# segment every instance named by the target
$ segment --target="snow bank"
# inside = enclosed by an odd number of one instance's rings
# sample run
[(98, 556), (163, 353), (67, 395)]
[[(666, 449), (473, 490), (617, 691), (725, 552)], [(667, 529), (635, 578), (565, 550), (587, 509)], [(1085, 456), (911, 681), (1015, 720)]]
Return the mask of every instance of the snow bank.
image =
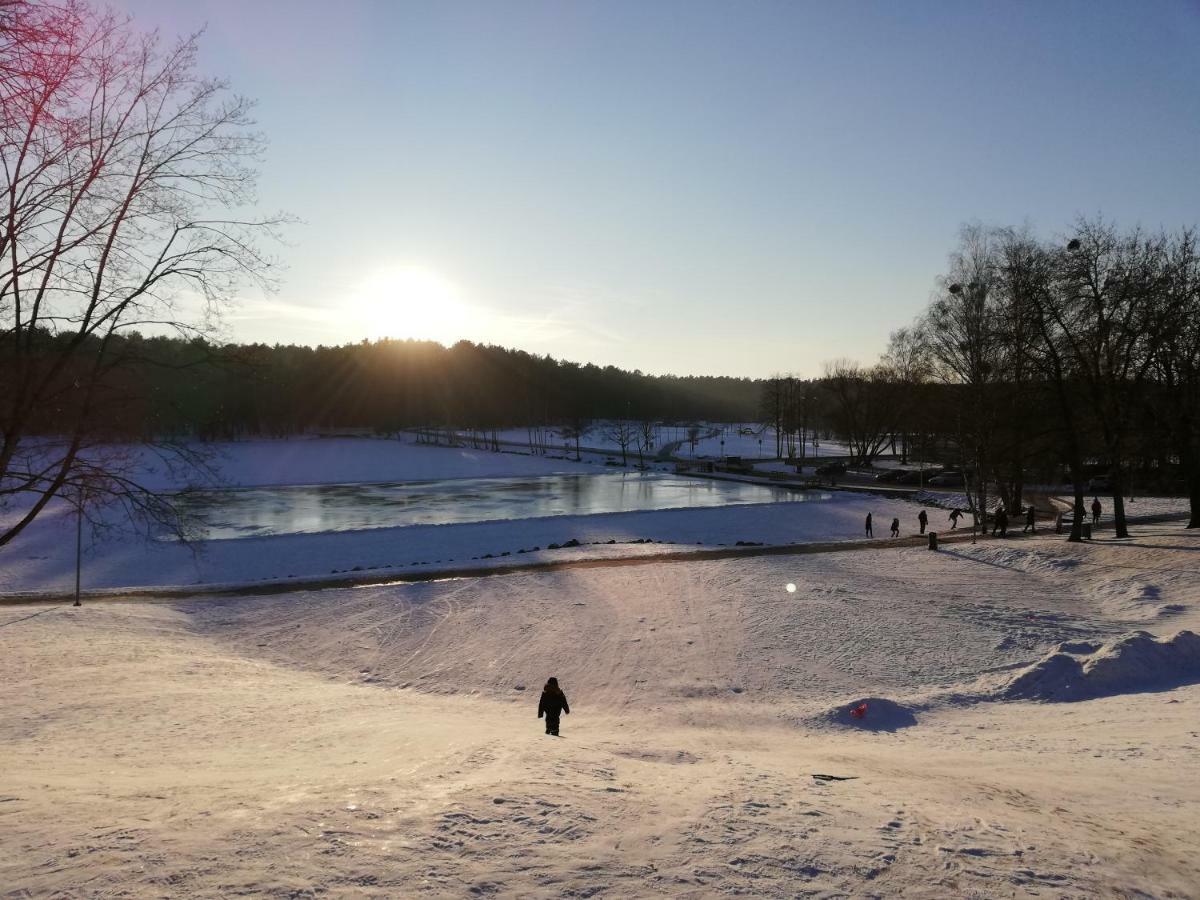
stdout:
[[(969, 529), (970, 521), (968, 510), (971, 505), (971, 501), (965, 493), (953, 493), (937, 491), (918, 491), (913, 494), (913, 500), (922, 504), (951, 510), (956, 508), (962, 510), (967, 517), (962, 520)], [(988, 497), (988, 511), (995, 511), (1002, 504), (998, 497)], [(1010, 515), (1010, 526), (1016, 519)]]
[(864, 731), (881, 731), (892, 732), (918, 724), (913, 709), (889, 699), (880, 697), (863, 697), (831, 708), (805, 720), (804, 724), (813, 727), (853, 729)]
[(1164, 602), (1164, 585), (1140, 575), (1104, 576), (1090, 585), (1089, 590), (1098, 601), (1105, 613), (1115, 618), (1139, 620), (1155, 616), (1162, 616), (1182, 611), (1185, 607), (1181, 604)]
[(1063, 556), (1061, 547), (1054, 552), (1050, 552), (1007, 546), (962, 544), (955, 546), (953, 550), (946, 550), (947, 554), (971, 559), (983, 563), (1013, 570), (1037, 574), (1052, 574), (1070, 572), (1080, 564), (1080, 560), (1070, 556)]
[[(775, 544), (861, 540), (863, 519), (869, 510), (880, 525), (894, 516), (911, 517), (911, 505), (870, 495), (836, 493), (829, 502), (780, 503), (565, 516), (273, 536), (199, 542), (196, 552), (173, 542), (124, 540), (95, 543), (84, 560), (84, 589), (201, 584), (232, 584), (312, 578), (378, 569), (427, 571), (433, 569), (549, 559), (638, 555), (654, 548), (638, 541), (681, 545), (672, 549), (736, 546), (738, 541)], [(68, 590), (74, 579), (74, 520), (63, 510), (44, 515), (0, 554), (0, 592)], [(569, 547), (572, 539), (585, 546), (567, 550), (546, 550), (551, 543)], [(429, 452), (452, 454), (444, 449)]]
[[(1125, 516), (1132, 518), (1154, 516), (1166, 516), (1173, 515), (1186, 516), (1190, 511), (1190, 503), (1187, 497), (1148, 496), (1150, 497), (1124, 498)], [(1102, 505), (1102, 522), (1112, 523), (1113, 502), (1110, 494), (1085, 492), (1085, 509), (1090, 512), (1090, 497), (1098, 497)], [(1053, 498), (1065, 509), (1070, 509), (1075, 501), (1073, 495), (1062, 494)]]
[(1166, 689), (1200, 681), (1200, 635), (1184, 630), (1160, 641), (1146, 631), (1139, 631), (1106, 644), (1083, 642), (1063, 643), (1039, 661), (1016, 674), (999, 693), (999, 699), (1020, 700), (1075, 701), (1118, 694)]

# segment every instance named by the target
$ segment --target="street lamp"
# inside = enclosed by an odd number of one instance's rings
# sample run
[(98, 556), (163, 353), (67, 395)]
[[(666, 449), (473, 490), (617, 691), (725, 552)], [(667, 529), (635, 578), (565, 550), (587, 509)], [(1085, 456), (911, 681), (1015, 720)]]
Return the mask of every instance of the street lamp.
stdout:
[(84, 485), (80, 483), (77, 487), (75, 502), (77, 517), (76, 566), (74, 599), (73, 606), (81, 607), (81, 581), (82, 547), (83, 511), (85, 499)]

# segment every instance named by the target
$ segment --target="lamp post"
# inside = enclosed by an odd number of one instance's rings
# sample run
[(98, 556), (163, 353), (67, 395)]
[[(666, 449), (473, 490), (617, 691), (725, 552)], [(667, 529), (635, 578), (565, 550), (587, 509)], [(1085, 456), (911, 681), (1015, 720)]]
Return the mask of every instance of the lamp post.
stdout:
[(73, 607), (81, 607), (81, 578), (83, 509), (85, 498), (84, 489), (82, 483), (77, 488), (75, 503), (77, 516), (76, 562), (74, 600)]

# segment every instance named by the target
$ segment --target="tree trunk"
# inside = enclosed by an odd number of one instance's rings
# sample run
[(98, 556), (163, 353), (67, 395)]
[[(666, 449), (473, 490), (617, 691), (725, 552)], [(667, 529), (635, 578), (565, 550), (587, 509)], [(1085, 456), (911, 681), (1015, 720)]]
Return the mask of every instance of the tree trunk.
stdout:
[(1200, 528), (1200, 473), (1193, 467), (1189, 470), (1188, 477), (1190, 516), (1186, 528)]
[(1190, 515), (1187, 528), (1200, 528), (1200, 467), (1197, 459), (1195, 443), (1191, 428), (1190, 418), (1181, 418), (1178, 435), (1178, 453), (1181, 467), (1186, 477), (1189, 499)]
[(1120, 458), (1114, 457), (1112, 468), (1112, 484), (1113, 506), (1115, 537), (1120, 538), (1129, 538), (1124, 502), (1124, 484), (1123, 465)]

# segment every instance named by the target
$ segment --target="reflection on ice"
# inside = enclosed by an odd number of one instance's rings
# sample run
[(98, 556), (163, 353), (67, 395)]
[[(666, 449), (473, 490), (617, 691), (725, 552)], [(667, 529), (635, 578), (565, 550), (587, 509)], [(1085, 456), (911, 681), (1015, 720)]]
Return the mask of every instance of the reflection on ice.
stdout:
[(297, 486), (210, 491), (188, 495), (183, 506), (203, 521), (207, 539), (232, 539), (264, 535), (345, 531), (398, 526), (447, 524), (571, 515), (780, 502), (829, 500), (829, 493), (798, 492), (775, 486), (688, 478), (666, 474), (604, 473), (515, 478), (464, 479), (427, 482)]

